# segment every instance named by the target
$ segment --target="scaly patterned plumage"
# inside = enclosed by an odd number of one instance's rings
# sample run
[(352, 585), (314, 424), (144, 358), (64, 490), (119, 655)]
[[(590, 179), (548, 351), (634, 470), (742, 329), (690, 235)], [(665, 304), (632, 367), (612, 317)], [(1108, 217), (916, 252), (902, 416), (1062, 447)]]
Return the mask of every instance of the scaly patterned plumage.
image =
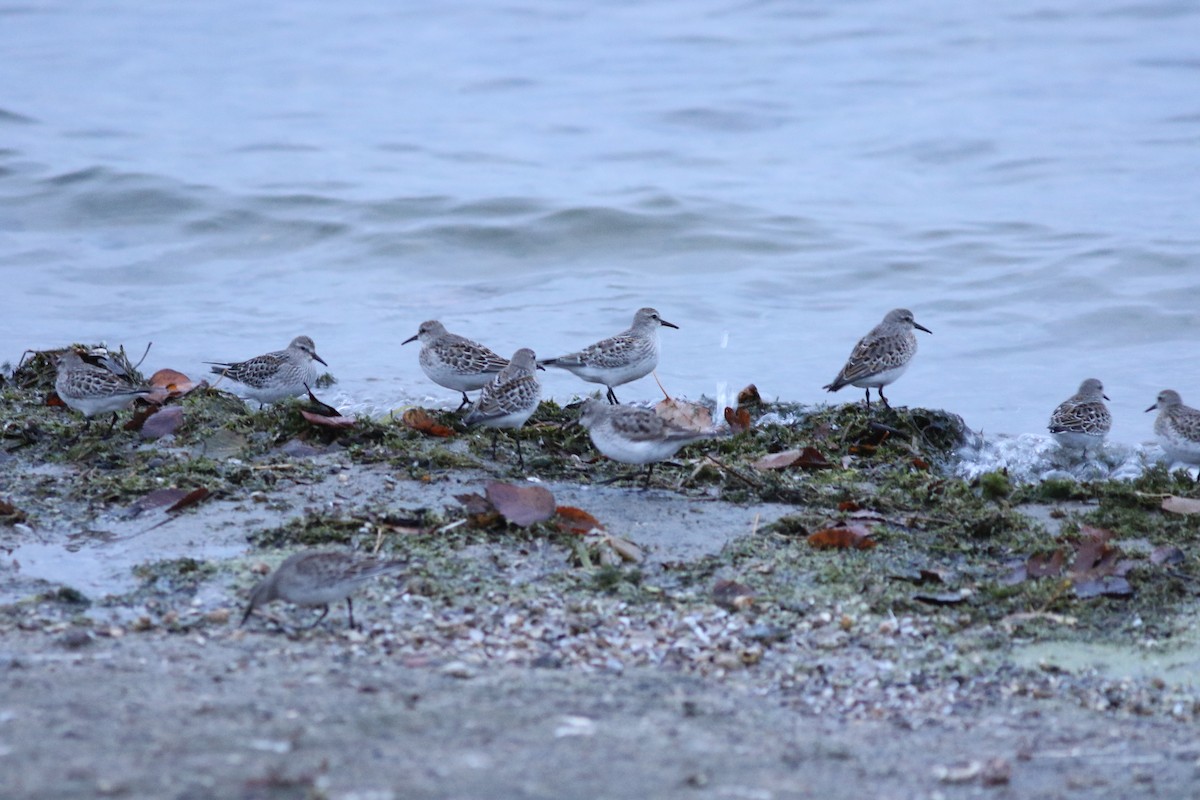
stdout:
[(649, 485), (653, 463), (672, 457), (679, 450), (688, 444), (721, 436), (718, 432), (689, 430), (675, 425), (658, 416), (652, 409), (613, 405), (594, 399), (588, 399), (583, 404), (579, 423), (586, 428), (595, 447), (604, 455), (614, 460), (635, 465), (648, 465), (645, 485)]
[(317, 374), (313, 361), (329, 366), (316, 352), (313, 340), (307, 336), (298, 336), (291, 341), (286, 349), (263, 354), (241, 362), (205, 362), (214, 365), (212, 371), (240, 384), (241, 388), (240, 394), (262, 403), (274, 403), (287, 398), (305, 394), (314, 385)]
[(347, 604), (350, 628), (354, 628), (351, 595), (372, 578), (400, 571), (406, 563), (398, 561), (382, 561), (357, 554), (331, 551), (297, 553), (288, 558), (273, 572), (261, 581), (253, 590), (241, 624), (245, 623), (255, 608), (279, 599), (301, 606), (323, 608), (323, 612), (313, 625), (318, 624), (328, 613), (330, 605), (344, 599)]
[(1171, 460), (1200, 466), (1200, 410), (1184, 405), (1178, 392), (1171, 390), (1164, 390), (1157, 396), (1155, 404), (1146, 409), (1147, 412), (1158, 409), (1159, 413), (1155, 419), (1154, 430), (1159, 443)]
[(150, 396), (154, 391), (152, 387), (135, 385), (126, 378), (109, 370), (84, 361), (76, 351), (68, 349), (59, 356), (56, 363), (55, 391), (63, 402), (70, 408), (83, 414), (88, 420), (89, 426), (91, 417), (100, 413), (113, 412), (113, 421), (115, 425), (116, 412), (129, 407), (136, 398)]
[(438, 385), (461, 392), (463, 397), (459, 410), (471, 402), (465, 392), (483, 389), (507, 366), (509, 362), (485, 346), (456, 334), (449, 333), (438, 320), (427, 320), (420, 325), (417, 334), (404, 341), (402, 345), (419, 340), (422, 346), (419, 355), (419, 363), (424, 373)]
[(1086, 449), (1101, 444), (1111, 428), (1111, 415), (1104, 402), (1108, 399), (1099, 380), (1090, 377), (1082, 382), (1077, 393), (1057, 406), (1050, 418), (1048, 429), (1062, 445)]
[(868, 410), (870, 405), (870, 388), (876, 387), (881, 401), (887, 406), (888, 402), (882, 391), (883, 387), (894, 381), (902, 375), (917, 350), (917, 340), (913, 332), (914, 328), (930, 333), (929, 329), (915, 322), (912, 312), (903, 308), (890, 311), (879, 324), (858, 342), (838, 376), (823, 388), (833, 393), (849, 384), (866, 390), (866, 403)]
[[(536, 376), (537, 363), (534, 351), (523, 347), (515, 352), (509, 364), (483, 389), (478, 402), (464, 420), (467, 425), (480, 425), (493, 428), (492, 454), (495, 459), (498, 429), (519, 429), (536, 410), (540, 402), (541, 388)], [(519, 438), (516, 442), (520, 467), (525, 468)]]
[(645, 376), (656, 368), (660, 351), (658, 331), (661, 326), (679, 328), (674, 324), (663, 320), (656, 309), (646, 307), (638, 310), (629, 329), (612, 337), (602, 340), (579, 351), (542, 361), (542, 365), (563, 368), (586, 381), (606, 385), (609, 403), (617, 404), (614, 388)]

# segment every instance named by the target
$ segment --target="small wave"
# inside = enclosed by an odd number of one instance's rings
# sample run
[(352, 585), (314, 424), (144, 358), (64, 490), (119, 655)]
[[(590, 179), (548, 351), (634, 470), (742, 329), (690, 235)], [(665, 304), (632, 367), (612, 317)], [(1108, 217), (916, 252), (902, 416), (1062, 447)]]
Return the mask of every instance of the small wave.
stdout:
[(1068, 479), (1078, 481), (1113, 480), (1130, 480), (1138, 477), (1161, 458), (1163, 452), (1155, 446), (1135, 445), (1108, 442), (1086, 454), (1062, 446), (1052, 438), (1041, 434), (1026, 433), (1015, 436), (998, 436), (992, 439), (980, 438), (959, 450), (955, 473), (965, 479), (974, 479), (986, 473), (1003, 470), (1013, 479), (1022, 482), (1035, 482), (1056, 479)]

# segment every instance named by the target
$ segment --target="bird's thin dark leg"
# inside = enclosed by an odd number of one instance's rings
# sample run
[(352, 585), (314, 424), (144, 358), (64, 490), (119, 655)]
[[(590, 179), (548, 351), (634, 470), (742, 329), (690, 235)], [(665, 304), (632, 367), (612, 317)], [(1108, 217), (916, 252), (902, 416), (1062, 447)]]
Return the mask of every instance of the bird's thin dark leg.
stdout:
[(117, 412), (114, 411), (109, 426), (104, 434), (102, 438), (106, 439), (110, 437), (114, 431), (118, 416)]
[(467, 406), (472, 404), (466, 392), (464, 391), (462, 394), (462, 401), (456, 412), (460, 411)]
[(868, 386), (865, 390), (865, 395), (866, 409), (869, 414), (870, 406), (870, 389)]
[(525, 467), (523, 459), (523, 455), (520, 442), (520, 439), (514, 436), (516, 447), (518, 454), (519, 463), (519, 467), (523, 472), (525, 469)]
[(347, 606), (349, 623), (349, 627), (353, 630), (356, 626), (353, 618), (352, 605), (352, 601), (350, 597), (346, 597)]
[(642, 489), (648, 489), (650, 486), (651, 478), (654, 465), (652, 461), (651, 463), (647, 465), (647, 470), (644, 484)]
[(329, 612), (329, 607), (327, 604), (323, 606), (322, 614), (307, 628), (314, 628), (323, 621), (326, 616)]
[[(890, 405), (887, 399), (884, 395), (882, 391), (882, 385), (878, 389), (879, 396), (885, 407), (885, 408), (890, 409)], [(869, 394), (869, 388), (868, 391)]]
[(497, 451), (498, 437), (499, 433), (498, 429), (492, 429), (492, 435), (491, 456), (493, 460), (497, 460)]
[(615, 393), (611, 387), (607, 387), (607, 398), (612, 405), (620, 404), (616, 397)]

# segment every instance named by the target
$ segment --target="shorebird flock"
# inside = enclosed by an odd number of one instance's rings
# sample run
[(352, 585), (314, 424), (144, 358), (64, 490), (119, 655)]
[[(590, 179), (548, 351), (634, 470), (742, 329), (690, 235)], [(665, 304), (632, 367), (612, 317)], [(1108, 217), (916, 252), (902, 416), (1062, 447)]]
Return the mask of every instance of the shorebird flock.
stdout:
[[(565, 355), (539, 360), (532, 349), (520, 348), (507, 360), (482, 344), (450, 332), (437, 320), (425, 321), (404, 344), (420, 341), (418, 362), (425, 375), (436, 384), (463, 394), (459, 410), (472, 405), (463, 422), (492, 429), (493, 459), (499, 430), (523, 427), (542, 401), (538, 370), (557, 367), (606, 388), (606, 399), (585, 399), (578, 420), (599, 452), (618, 462), (647, 467), (646, 487), (655, 463), (670, 458), (688, 444), (725, 435), (717, 430), (700, 431), (684, 428), (661, 417), (652, 409), (619, 404), (614, 389), (650, 374), (659, 365), (659, 328), (678, 328), (652, 308), (640, 308), (628, 329)], [(288, 558), (253, 590), (243, 624), (255, 609), (276, 599), (324, 609), (318, 622), (328, 613), (330, 604), (346, 599), (350, 625), (354, 625), (350, 595), (369, 579), (401, 570), (403, 565), (340, 552), (306, 552)], [(865, 390), (865, 407), (870, 411), (872, 387), (885, 407), (889, 404), (882, 390), (902, 376), (918, 349), (914, 330), (933, 333), (917, 322), (909, 309), (888, 311), (883, 320), (858, 341), (837, 376), (823, 388), (833, 393), (848, 385)], [(266, 405), (307, 393), (317, 377), (314, 361), (325, 365), (310, 337), (298, 336), (284, 349), (237, 362), (210, 362), (213, 371), (235, 384), (239, 395)], [(70, 349), (58, 357), (55, 390), (65, 405), (91, 419), (98, 414), (118, 411), (155, 392), (151, 387), (137, 385), (111, 363), (92, 363)], [(1076, 393), (1053, 409), (1047, 428), (1063, 447), (1086, 452), (1101, 446), (1112, 423), (1101, 381), (1088, 377)], [(1200, 410), (1184, 405), (1178, 391), (1162, 390), (1147, 411), (1158, 411), (1153, 427), (1159, 444), (1172, 462), (1200, 465)], [(518, 438), (516, 445), (521, 470), (525, 465)], [(466, 393), (480, 391), (474, 404)]]
[[(659, 329), (679, 327), (663, 318), (654, 307), (637, 309), (630, 328), (565, 355), (539, 360), (532, 349), (521, 348), (508, 360), (478, 342), (450, 332), (437, 320), (425, 321), (404, 344), (419, 340), (418, 363), (432, 382), (462, 394), (460, 409), (472, 405), (463, 422), (493, 429), (493, 456), (498, 430), (521, 428), (542, 401), (537, 371), (548, 367), (566, 370), (588, 382), (605, 386), (607, 402), (589, 400), (583, 404), (579, 423), (586, 428), (596, 449), (614, 461), (645, 466), (671, 457), (686, 444), (718, 436), (717, 432), (689, 430), (658, 417), (652, 410), (619, 405), (614, 389), (650, 374), (658, 365), (660, 352)], [(885, 407), (889, 404), (882, 390), (902, 376), (919, 348), (914, 329), (930, 333), (907, 308), (888, 311), (883, 320), (858, 341), (836, 377), (822, 388), (834, 392), (851, 385), (865, 390), (865, 406), (870, 409), (872, 387)], [(286, 348), (238, 362), (210, 362), (213, 371), (234, 383), (240, 395), (264, 405), (307, 393), (317, 376), (315, 361), (327, 366), (309, 336), (297, 336)], [(69, 349), (58, 358), (55, 390), (65, 404), (90, 419), (99, 413), (116, 412), (153, 393), (152, 387), (138, 386), (110, 365), (90, 363)], [(1087, 452), (1101, 446), (1112, 425), (1101, 381), (1090, 377), (1052, 412), (1047, 429), (1065, 447)], [(1159, 410), (1153, 426), (1157, 440), (1171, 461), (1200, 466), (1200, 411), (1185, 405), (1177, 391), (1163, 390), (1148, 411)], [(517, 449), (521, 469), (525, 465), (518, 440)], [(466, 393), (480, 391), (476, 403)]]

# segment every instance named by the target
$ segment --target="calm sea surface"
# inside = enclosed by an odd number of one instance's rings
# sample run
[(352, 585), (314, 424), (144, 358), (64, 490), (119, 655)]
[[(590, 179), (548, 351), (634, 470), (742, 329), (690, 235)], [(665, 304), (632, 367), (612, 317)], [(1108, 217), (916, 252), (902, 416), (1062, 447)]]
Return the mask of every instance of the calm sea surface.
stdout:
[[(144, 367), (201, 372), (203, 360), (232, 360), (283, 347), (295, 334), (308, 333), (340, 382), (323, 396), (348, 411), (376, 412), (414, 401), (458, 404), (419, 372), (416, 345), (398, 346), (430, 317), (505, 354), (526, 345), (548, 358), (625, 328), (637, 307), (652, 304), (681, 330), (664, 329), (660, 379), (673, 394), (719, 396), (754, 381), (765, 396), (805, 402), (859, 399), (859, 390), (823, 393), (856, 340), (894, 306), (907, 306), (931, 330), (909, 372), (887, 392), (895, 402), (953, 409), (986, 433), (1043, 432), (1050, 410), (1090, 375), (1103, 379), (1116, 420), (1112, 438), (1129, 444), (1151, 438), (1148, 405), (1168, 386), (1200, 406), (1200, 6), (1192, 2), (762, 2), (459, 2), (74, 2), (0, 3), (0, 360), (16, 361), (25, 349), (104, 340), (136, 352), (155, 343)], [(548, 393), (561, 398), (592, 386), (555, 370), (542, 376)], [(649, 378), (622, 390), (622, 399), (653, 398), (658, 390)]]

